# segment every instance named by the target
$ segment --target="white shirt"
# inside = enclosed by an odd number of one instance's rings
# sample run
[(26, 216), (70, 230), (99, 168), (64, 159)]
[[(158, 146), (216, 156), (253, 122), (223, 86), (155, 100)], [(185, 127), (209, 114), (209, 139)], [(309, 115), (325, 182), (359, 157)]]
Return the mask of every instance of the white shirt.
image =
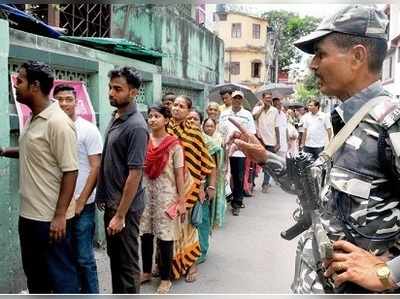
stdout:
[[(275, 128), (279, 127), (279, 111), (271, 105), (267, 111), (263, 110), (259, 116), (257, 120), (257, 126), (258, 132), (264, 144), (268, 146), (275, 146), (277, 143), (277, 138)], [(253, 114), (258, 113), (264, 107), (259, 105), (253, 108)]]
[(288, 148), (287, 139), (287, 133), (288, 123), (286, 114), (282, 111), (279, 111), (278, 118), (278, 123), (280, 139), (280, 147), (279, 151), (282, 152), (287, 152)]
[[(219, 125), (219, 130), (224, 141), (225, 144), (230, 137), (235, 131), (240, 132), (229, 120), (229, 116), (230, 117), (236, 120), (245, 128), (251, 133), (254, 134), (256, 133), (256, 129), (253, 117), (251, 113), (247, 109), (242, 108), (236, 113), (231, 109), (233, 108), (228, 108), (221, 113)], [(245, 157), (244, 152), (237, 150), (230, 156), (235, 157)]]
[(332, 128), (330, 117), (326, 114), (320, 111), (315, 114), (308, 112), (303, 118), (303, 125), (306, 130), (307, 128), (307, 134), (305, 142), (305, 146), (312, 147), (324, 147), (327, 137), (327, 129)]
[[(88, 156), (94, 155), (102, 153), (102, 140), (101, 135), (98, 129), (95, 125), (88, 121), (80, 117), (77, 117), (75, 124), (77, 134), (78, 146), (78, 151), (79, 169), (74, 198), (77, 199), (82, 191), (86, 183), (87, 178), (89, 175), (90, 169), (90, 165)], [(86, 203), (87, 204), (94, 202), (95, 198), (95, 191), (94, 189)]]

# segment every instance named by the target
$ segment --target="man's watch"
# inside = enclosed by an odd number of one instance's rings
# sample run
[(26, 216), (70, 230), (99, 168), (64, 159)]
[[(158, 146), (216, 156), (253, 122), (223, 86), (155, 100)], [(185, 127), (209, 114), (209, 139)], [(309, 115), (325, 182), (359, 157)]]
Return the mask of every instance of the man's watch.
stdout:
[(384, 287), (387, 289), (391, 289), (392, 286), (389, 278), (390, 278), (391, 271), (390, 270), (386, 263), (380, 263), (376, 265), (375, 266), (376, 274)]

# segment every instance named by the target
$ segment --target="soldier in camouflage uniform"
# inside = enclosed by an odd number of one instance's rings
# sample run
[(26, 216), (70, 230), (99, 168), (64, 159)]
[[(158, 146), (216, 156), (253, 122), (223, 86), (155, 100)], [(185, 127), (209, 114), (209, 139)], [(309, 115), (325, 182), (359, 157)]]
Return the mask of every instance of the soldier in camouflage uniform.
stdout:
[[(334, 293), (360, 293), (397, 288), (396, 281), (399, 270), (391, 268), (385, 262), (399, 255), (398, 244), (400, 228), (400, 189), (398, 184), (400, 169), (400, 124), (399, 120), (400, 110), (398, 102), (388, 96), (372, 108), (334, 156), (328, 182), (321, 191), (321, 198), (323, 203), (322, 222), (331, 241), (344, 240), (335, 243), (335, 251), (334, 260), (324, 262), (328, 269), (324, 274), (334, 286)], [(383, 12), (369, 6), (356, 5), (345, 7), (330, 17), (323, 20), (316, 30), (309, 35), (295, 42), (295, 46), (305, 52), (315, 55), (310, 65), (318, 80), (321, 92), (327, 95), (338, 97), (342, 102), (332, 113), (332, 123), (336, 134), (365, 103), (379, 96), (387, 95), (379, 79), (387, 48), (387, 29), (388, 20)], [(296, 293), (324, 293), (323, 283), (317, 274), (316, 261), (313, 245), (313, 233), (310, 229), (302, 235), (298, 243), (295, 276), (291, 289)], [(351, 253), (352, 250), (363, 254), (366, 258), (361, 266)], [(387, 274), (379, 275), (383, 267)], [(359, 277), (365, 274), (365, 283)], [(342, 253), (336, 250), (340, 248), (345, 249)]]
[[(333, 157), (331, 171), (321, 194), (323, 205), (321, 213), (321, 221), (329, 237), (333, 241), (334, 251), (332, 259), (323, 262), (326, 270), (322, 275), (317, 274), (316, 259), (313, 232), (309, 230), (302, 234), (298, 244), (294, 279), (291, 290), (296, 293), (324, 293), (333, 284), (333, 293), (395, 292), (400, 285), (400, 256), (399, 252), (400, 226), (400, 190), (399, 186), (400, 170), (400, 103), (387, 95), (380, 81), (380, 75), (387, 48), (387, 37), (386, 30), (388, 21), (384, 13), (373, 7), (355, 5), (344, 8), (321, 22), (316, 31), (294, 43), (298, 48), (310, 54), (315, 54), (310, 66), (318, 79), (321, 93), (338, 97), (342, 102), (332, 114), (332, 122), (335, 134), (345, 125), (364, 104), (381, 96), (386, 96), (375, 105), (364, 118)], [(234, 143), (247, 157), (260, 163), (265, 163), (268, 159), (268, 153), (254, 136), (236, 122), (231, 120), (242, 133), (235, 136)]]

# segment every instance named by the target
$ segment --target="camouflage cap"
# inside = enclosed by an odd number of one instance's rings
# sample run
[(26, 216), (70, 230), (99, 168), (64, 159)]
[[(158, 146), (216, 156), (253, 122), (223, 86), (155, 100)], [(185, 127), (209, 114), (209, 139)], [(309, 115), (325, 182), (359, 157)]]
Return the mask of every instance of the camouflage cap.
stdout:
[(358, 36), (383, 39), (387, 40), (388, 37), (387, 32), (388, 19), (383, 11), (379, 10), (374, 6), (360, 5), (350, 5), (341, 9), (332, 15), (323, 19), (315, 31), (304, 37), (294, 42), (294, 45), (301, 50), (310, 54), (314, 54), (314, 44), (323, 37), (333, 32), (345, 33)]

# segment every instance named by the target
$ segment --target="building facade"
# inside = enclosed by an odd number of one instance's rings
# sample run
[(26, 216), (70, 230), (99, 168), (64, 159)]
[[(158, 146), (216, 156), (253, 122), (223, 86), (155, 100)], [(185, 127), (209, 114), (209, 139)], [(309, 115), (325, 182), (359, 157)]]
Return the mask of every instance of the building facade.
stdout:
[(270, 61), (269, 54), (269, 42), (267, 30), (268, 24), (265, 19), (244, 14), (239, 12), (221, 11), (217, 11), (214, 15), (214, 29), (217, 34), (224, 42), (225, 47), (224, 74), (224, 78), (225, 82), (239, 83), (247, 86), (254, 90), (260, 87), (267, 81)]
[[(162, 93), (171, 92), (178, 94), (184, 94), (190, 97), (197, 108), (204, 109), (209, 90), (216, 85), (223, 82), (224, 42), (218, 37), (203, 26), (197, 24), (193, 13), (190, 17), (188, 7), (184, 7), (185, 11), (175, 6), (133, 5), (120, 4), (122, 5), (113, 5), (111, 36), (115, 38), (123, 38), (141, 45), (149, 49), (155, 49), (165, 54), (162, 60), (161, 70), (162, 74)], [(160, 101), (159, 97), (153, 101)]]
[(387, 5), (385, 11), (388, 16), (390, 21), (389, 26), (389, 31), (388, 52), (384, 62), (382, 73), (382, 81), (385, 89), (391, 93), (394, 97), (400, 98), (400, 5), (396, 4)]
[[(195, 10), (190, 6), (175, 7), (129, 6), (110, 5), (113, 22), (109, 27), (110, 37), (123, 37), (143, 46), (150, 50), (159, 50), (163, 55), (161, 63), (152, 63), (145, 60), (141, 56), (136, 58), (116, 53), (110, 50), (80, 45), (67, 40), (47, 37), (12, 28), (7, 20), (0, 19), (0, 37), (2, 42), (0, 46), (0, 146), (17, 146), (20, 132), (17, 112), (11, 89), (10, 75), (16, 72), (25, 60), (39, 60), (49, 64), (54, 68), (57, 79), (84, 81), (96, 114), (97, 124), (100, 130), (104, 135), (113, 109), (108, 102), (108, 72), (118, 66), (127, 65), (135, 67), (142, 75), (143, 83), (136, 100), (141, 111), (145, 112), (152, 103), (160, 101), (163, 93), (169, 91), (187, 95), (193, 99), (195, 107), (202, 109), (205, 105), (204, 101), (211, 87), (223, 81), (223, 42), (215, 35), (195, 22)], [(22, 269), (18, 235), (19, 196), (18, 191), (19, 165), (16, 159), (0, 159), (0, 185), (3, 195), (0, 204), (0, 293), (17, 293), (27, 288)], [(104, 239), (104, 231), (101, 215), (98, 213), (96, 235), (100, 244)], [(88, 31), (76, 27), (74, 22), (75, 33), (81, 37), (87, 37)], [(90, 21), (84, 23), (98, 33), (97, 37), (103, 37), (102, 31), (90, 26)], [(75, 11), (71, 19), (77, 18)]]

